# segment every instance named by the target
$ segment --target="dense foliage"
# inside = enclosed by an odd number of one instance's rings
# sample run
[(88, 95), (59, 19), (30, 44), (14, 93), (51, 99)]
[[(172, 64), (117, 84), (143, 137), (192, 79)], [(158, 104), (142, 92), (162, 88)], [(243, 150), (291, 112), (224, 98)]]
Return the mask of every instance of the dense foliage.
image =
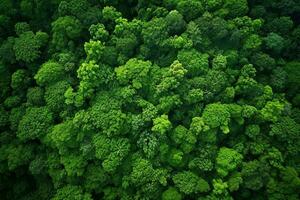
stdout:
[(114, 200), (220, 200), (243, 199), (298, 200), (300, 191), (300, 4), (297, 0), (98, 0), (0, 0), (0, 198), (12, 200), (46, 199), (59, 200), (89, 200), (93, 199)]

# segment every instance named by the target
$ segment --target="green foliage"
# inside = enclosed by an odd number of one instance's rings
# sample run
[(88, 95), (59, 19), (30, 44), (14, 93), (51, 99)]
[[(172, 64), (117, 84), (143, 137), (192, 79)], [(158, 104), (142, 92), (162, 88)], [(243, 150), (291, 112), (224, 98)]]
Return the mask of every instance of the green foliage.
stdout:
[(243, 181), (243, 180), (240, 173), (236, 173), (234, 174), (229, 178), (228, 183), (228, 187), (229, 191), (236, 191), (238, 190), (240, 185)]
[(166, 186), (167, 182), (167, 171), (164, 169), (157, 168), (153, 168), (152, 164), (147, 160), (145, 159), (140, 158), (133, 161), (132, 166), (132, 170), (128, 177), (124, 177), (123, 180), (122, 185), (125, 189), (126, 188), (131, 185), (140, 188), (146, 187), (147, 190), (151, 190), (151, 188), (147, 188), (147, 185), (148, 186), (153, 187), (161, 185)]
[(187, 21), (189, 21), (198, 17), (203, 13), (203, 7), (200, 1), (192, 0), (189, 0), (185, 1), (179, 1), (176, 7), (177, 10), (184, 16)]
[(40, 140), (48, 132), (53, 122), (53, 119), (52, 114), (46, 107), (42, 107), (38, 108), (33, 107), (26, 110), (26, 113), (21, 120), (18, 127), (17, 135), (20, 140), (23, 141), (31, 140), (39, 138)]
[[(10, 127), (11, 130), (16, 131), (18, 128), (19, 123), (24, 115), (26, 111), (27, 110), (23, 107), (16, 107), (11, 109), (9, 117)], [(6, 113), (4, 112), (5, 114), (2, 114), (3, 118), (2, 121), (7, 122), (4, 120), (7, 120), (6, 117)]]
[(13, 37), (8, 37), (7, 39), (3, 41), (0, 47), (0, 57), (3, 63), (8, 63), (12, 64), (16, 63), (16, 59), (14, 50), (15, 38)]
[(163, 192), (162, 196), (162, 200), (180, 200), (182, 199), (182, 195), (174, 188), (172, 187)]
[(171, 35), (178, 34), (183, 33), (181, 32), (185, 29), (185, 25), (186, 25), (182, 15), (177, 11), (175, 10), (173, 11), (172, 11), (167, 15), (165, 19), (168, 27), (168, 30)]
[(89, 29), (90, 35), (91, 35), (93, 40), (96, 40), (105, 41), (109, 38), (109, 34), (107, 30), (105, 30), (105, 26), (102, 24), (93, 24), (95, 25), (91, 25), (91, 27)]
[(35, 106), (39, 106), (43, 105), (44, 101), (44, 90), (42, 88), (38, 87), (32, 87), (34, 88), (29, 88), (27, 91), (26, 98), (27, 96), (27, 103), (30, 105)]
[(232, 149), (225, 147), (221, 147), (217, 157), (216, 160), (216, 165), (217, 173), (222, 177), (227, 176), (229, 172), (235, 170), (236, 168), (241, 162), (243, 158), (243, 156), (239, 153)]
[(210, 189), (210, 187), (208, 183), (203, 179), (199, 177), (195, 174), (193, 172), (187, 171), (183, 171), (185, 172), (181, 172), (174, 175), (172, 179), (175, 185), (181, 192), (185, 194), (202, 193), (208, 192)]
[(227, 60), (226, 56), (220, 55), (218, 55), (213, 59), (212, 68), (218, 70), (223, 70), (225, 69), (227, 64)]
[(245, 0), (224, 0), (224, 7), (227, 11), (229, 16), (231, 17), (235, 17), (244, 16), (248, 11), (248, 2)]
[(143, 85), (143, 81), (144, 83), (146, 79), (151, 66), (151, 63), (135, 59), (130, 59), (126, 64), (115, 69), (116, 74), (116, 78), (119, 80), (120, 84), (128, 84), (132, 85), (132, 87), (136, 89), (140, 89)]
[(52, 26), (52, 36), (51, 45), (53, 46), (54, 50), (58, 50), (56, 51), (62, 50), (68, 47), (71, 47), (72, 41), (76, 40), (80, 35), (82, 31), (82, 26), (79, 20), (74, 17), (70, 16), (64, 16), (66, 17), (61, 17), (59, 18), (51, 24)]
[(163, 0), (112, 0), (0, 0), (0, 189), (1, 199), (65, 199), (90, 200), (94, 199), (113, 200), (195, 200), (220, 200), (247, 199), (299, 200), (300, 183), (299, 179), (300, 167), (300, 26), (299, 21), (300, 5), (298, 0)]
[(269, 33), (267, 37), (265, 38), (266, 48), (272, 51), (277, 54), (281, 52), (285, 46), (285, 42), (284, 38), (279, 35), (275, 33)]
[(207, 72), (209, 66), (208, 65), (208, 55), (206, 54), (202, 54), (197, 51), (194, 49), (190, 50), (182, 50), (179, 52), (177, 57), (180, 63), (182, 63), (183, 67), (187, 70), (189, 75), (192, 76), (196, 76), (204, 73)]
[(245, 41), (245, 43), (243, 47), (243, 48), (248, 51), (254, 51), (259, 49), (262, 43), (262, 39), (257, 35), (255, 34), (250, 35)]
[(252, 161), (245, 163), (243, 163), (243, 167), (241, 172), (243, 180), (244, 187), (255, 191), (260, 189), (266, 182), (269, 175), (268, 172), (269, 169), (268, 166), (265, 166), (257, 160), (252, 160)]
[(46, 86), (54, 83), (62, 79), (63, 79), (64, 75), (65, 75), (63, 66), (58, 63), (52, 61), (48, 61), (42, 65), (34, 77), (38, 85), (42, 86)]
[(0, 127), (5, 127), (8, 123), (9, 119), (9, 115), (8, 114), (2, 105), (0, 108), (0, 113), (1, 113), (0, 117), (1, 115), (0, 120)]
[(153, 119), (153, 126), (151, 130), (154, 132), (159, 133), (161, 135), (165, 134), (171, 127), (172, 125), (170, 121), (168, 120), (168, 116), (166, 115), (161, 115), (160, 117)]
[(53, 200), (68, 200), (75, 199), (90, 200), (92, 199), (91, 195), (89, 193), (85, 193), (81, 187), (80, 186), (72, 185), (67, 185), (57, 190), (57, 191), (53, 198), (50, 199)]
[(21, 97), (19, 96), (11, 96), (7, 98), (6, 98), (4, 102), (4, 106), (7, 108), (11, 108), (16, 107), (19, 105), (20, 105), (21, 101)]
[(227, 182), (224, 182), (220, 179), (213, 179), (213, 187), (212, 198), (214, 199), (218, 199), (220, 198), (225, 199), (232, 200), (232, 196), (231, 198), (228, 192), (228, 186)]
[(252, 138), (256, 138), (260, 133), (260, 129), (259, 125), (253, 124), (255, 125), (250, 125), (246, 127), (245, 133), (248, 137)]
[(44, 97), (46, 105), (51, 111), (56, 113), (60, 112), (65, 109), (64, 108), (65, 99), (64, 96), (65, 91), (69, 88), (69, 83), (66, 81), (61, 81), (57, 82), (52, 85), (51, 85), (45, 89), (45, 93)]
[(93, 141), (95, 148), (95, 154), (96, 158), (102, 160), (102, 165), (104, 170), (108, 172), (114, 172), (117, 168), (122, 162), (130, 151), (130, 144), (128, 140), (128, 139), (121, 138), (115, 139), (110, 139), (104, 136), (100, 135), (96, 135), (93, 140)]
[(289, 32), (293, 27), (294, 23), (291, 19), (291, 18), (286, 16), (282, 16), (280, 17), (271, 19), (266, 25), (266, 29), (270, 32), (272, 32), (284, 35), (289, 33)]
[(271, 129), (269, 133), (270, 135), (280, 142), (285, 142), (286, 145), (282, 146), (280, 146), (280, 149), (286, 149), (284, 151), (286, 155), (292, 155), (290, 156), (297, 155), (299, 152), (298, 146), (299, 144), (299, 135), (298, 133), (300, 129), (300, 125), (297, 123), (291, 118), (287, 117), (283, 117), (278, 120), (279, 121), (271, 125)]
[(228, 124), (230, 120), (230, 113), (228, 108), (227, 105), (219, 104), (210, 104), (205, 107), (202, 117), (205, 124), (210, 128), (215, 128), (220, 127), (225, 134), (229, 133)]
[(85, 169), (85, 167), (87, 164), (87, 163), (83, 156), (81, 155), (76, 154), (72, 153), (73, 154), (68, 154), (61, 157), (60, 161), (62, 165), (63, 165), (68, 176), (72, 177), (73, 176), (82, 176)]
[(84, 175), (85, 179), (84, 183), (86, 190), (91, 191), (97, 191), (103, 187), (108, 179), (108, 177), (104, 170), (96, 164), (92, 165), (89, 165)]
[(26, 86), (28, 86), (30, 82), (30, 77), (28, 76), (28, 72), (25, 70), (21, 69), (16, 71), (12, 74), (11, 78), (11, 82), (10, 86), (15, 90), (19, 90), (26, 89)]
[(31, 145), (16, 145), (12, 144), (8, 146), (7, 145), (4, 156), (5, 154), (7, 157), (7, 165), (9, 170), (12, 171), (19, 167), (20, 167), (29, 163), (30, 161), (34, 156), (33, 146)]
[(70, 1), (61, 1), (59, 5), (58, 10), (59, 14), (63, 16), (65, 15), (69, 15), (74, 16), (79, 18), (83, 16), (87, 10), (89, 6), (89, 5), (88, 1), (84, 0), (72, 0)]
[(148, 22), (147, 25), (145, 23), (145, 27), (142, 31), (143, 40), (146, 45), (150, 47), (155, 47), (161, 45), (164, 39), (165, 40), (167, 37), (167, 26), (165, 21), (161, 18), (157, 18)]
[(180, 148), (186, 153), (187, 153), (191, 152), (194, 147), (195, 143), (197, 142), (197, 138), (196, 137), (192, 131), (187, 131), (189, 130), (184, 127), (185, 126), (179, 125), (174, 130), (171, 136), (171, 139), (178, 145), (180, 145)]
[(152, 158), (157, 154), (159, 142), (158, 138), (154, 134), (147, 132), (143, 132), (145, 133), (142, 133), (138, 141), (137, 142), (138, 147), (141, 148), (144, 153), (147, 159), (148, 158)]
[(15, 31), (18, 36), (19, 36), (23, 33), (28, 32), (26, 31), (30, 31), (30, 25), (28, 23), (24, 22), (18, 22), (20, 23), (16, 23), (15, 26)]
[(280, 102), (277, 100), (273, 101), (269, 101), (261, 111), (262, 118), (267, 121), (277, 122), (278, 118), (284, 109), (284, 104)]
[(54, 126), (51, 131), (47, 134), (46, 139), (47, 143), (52, 146), (58, 149), (62, 153), (66, 153), (68, 149), (69, 148), (76, 147), (76, 141), (80, 139), (77, 133), (78, 133), (73, 124), (72, 121), (67, 121), (67, 122), (59, 124)]
[(13, 8), (13, 3), (11, 1), (7, 0), (1, 0), (1, 4), (0, 9), (1, 13), (6, 14), (8, 14)]
[(286, 64), (285, 68), (284, 68), (287, 73), (287, 82), (293, 86), (298, 86), (296, 85), (300, 83), (300, 63), (298, 62), (292, 61), (294, 62), (290, 62)]
[[(15, 39), (15, 42), (13, 47), (15, 54), (17, 60), (27, 62), (27, 63), (32, 62), (39, 58), (39, 57), (41, 53), (40, 48), (45, 45), (48, 39), (48, 35), (47, 34), (42, 32), (38, 32), (35, 34), (31, 31), (27, 31), (19, 35), (19, 37)], [(43, 38), (40, 37), (42, 34)]]
[(276, 64), (274, 59), (267, 54), (261, 53), (256, 53), (258, 54), (254, 54), (251, 58), (251, 62), (253, 63), (257, 70), (261, 71), (266, 70), (272, 70)]
[(77, 76), (80, 80), (80, 82), (77, 94), (73, 94), (73, 89), (71, 88), (68, 89), (65, 94), (67, 104), (71, 104), (73, 103), (77, 106), (81, 106), (84, 102), (85, 99), (91, 97), (93, 94), (95, 89), (103, 84), (108, 84), (111, 79), (113, 75), (112, 73), (112, 69), (105, 65), (100, 66), (93, 60), (86, 63), (82, 63), (77, 71)]
[(201, 147), (200, 151), (199, 149), (195, 157), (188, 163), (188, 167), (191, 169), (203, 172), (204, 173), (211, 171), (214, 169), (214, 159), (213, 159), (216, 155), (216, 148), (213, 146), (208, 145), (206, 146), (201, 146)]

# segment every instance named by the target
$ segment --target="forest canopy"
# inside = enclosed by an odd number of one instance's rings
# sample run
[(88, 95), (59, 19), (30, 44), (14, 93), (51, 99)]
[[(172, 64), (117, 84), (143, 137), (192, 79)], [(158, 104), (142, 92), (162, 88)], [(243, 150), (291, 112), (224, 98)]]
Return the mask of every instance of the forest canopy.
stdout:
[(300, 2), (295, 0), (70, 0), (0, 0), (0, 198), (6, 200), (98, 200), (246, 200), (299, 200), (300, 191)]

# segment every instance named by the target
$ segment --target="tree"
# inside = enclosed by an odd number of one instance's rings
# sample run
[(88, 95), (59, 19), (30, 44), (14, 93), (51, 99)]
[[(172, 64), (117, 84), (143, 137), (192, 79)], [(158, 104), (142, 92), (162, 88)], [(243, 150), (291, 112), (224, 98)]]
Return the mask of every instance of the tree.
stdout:
[(212, 67), (213, 69), (218, 70), (222, 70), (226, 69), (227, 61), (227, 60), (226, 56), (221, 55), (217, 55), (213, 60)]
[(0, 109), (1, 116), (0, 119), (0, 126), (1, 128), (6, 126), (8, 124), (9, 120), (9, 113), (4, 109), (5, 108), (1, 106)]
[(77, 71), (77, 76), (80, 80), (78, 91), (75, 93), (72, 87), (70, 87), (65, 91), (66, 104), (74, 104), (78, 107), (82, 106), (84, 103), (84, 101), (92, 96), (97, 88), (102, 85), (110, 82), (113, 76), (113, 72), (112, 69), (108, 66), (104, 64), (100, 66), (93, 60), (90, 61), (88, 61), (81, 64)]
[(105, 6), (102, 11), (102, 14), (104, 22), (108, 25), (108, 30), (113, 30), (115, 23), (115, 21), (121, 17), (122, 15), (121, 13), (117, 11), (115, 7), (109, 6)]
[(15, 29), (16, 34), (19, 36), (23, 33), (28, 32), (26, 31), (30, 31), (30, 25), (28, 23), (24, 22), (19, 22), (17, 23), (16, 23), (14, 27)]
[[(9, 118), (10, 129), (14, 131), (17, 131), (19, 123), (26, 112), (26, 108), (23, 106), (19, 106), (21, 107), (16, 107), (11, 109), (10, 113)], [(6, 125), (7, 115), (8, 114), (4, 112), (3, 113), (4, 109), (2, 115), (3, 117), (1, 121), (2, 121), (3, 125)], [(6, 123), (3, 123), (4, 122)]]
[(67, 81), (60, 81), (46, 88), (45, 93), (44, 100), (45, 98), (46, 105), (52, 112), (57, 113), (62, 112), (60, 111), (64, 110), (65, 104), (64, 105), (65, 101), (64, 94), (70, 85), (69, 84)]
[(160, 117), (153, 119), (153, 126), (151, 130), (154, 132), (155, 132), (161, 135), (165, 134), (171, 127), (172, 124), (171, 123), (168, 119), (168, 116), (166, 115), (161, 115)]
[(201, 2), (193, 0), (189, 0), (187, 1), (179, 1), (176, 7), (177, 10), (184, 16), (187, 21), (190, 21), (200, 16), (203, 12), (203, 7), (201, 3)]
[(198, 150), (193, 159), (190, 160), (188, 164), (189, 169), (194, 170), (196, 170), (203, 173), (206, 173), (213, 170), (214, 168), (214, 162), (217, 152), (216, 146), (208, 144), (209, 145), (201, 145), (201, 149), (199, 150)]
[(257, 160), (253, 160), (248, 162), (243, 163), (242, 171), (241, 172), (243, 180), (243, 184), (245, 187), (246, 188), (256, 191), (263, 187), (266, 183), (268, 179), (269, 175), (268, 173), (269, 167), (266, 166), (261, 163)]
[(260, 133), (260, 126), (256, 124), (251, 124), (253, 125), (249, 125), (246, 127), (245, 134), (249, 137), (255, 139)]
[(180, 200), (182, 199), (182, 195), (174, 188), (172, 187), (170, 188), (165, 191), (164, 192), (162, 195), (162, 200)]
[(121, 84), (128, 84), (128, 83), (132, 84), (133, 88), (140, 89), (143, 85), (146, 79), (151, 66), (151, 62), (147, 61), (143, 61), (136, 59), (130, 59), (126, 64), (115, 69), (116, 75)]
[(266, 29), (270, 32), (276, 33), (282, 35), (288, 34), (289, 32), (293, 27), (294, 23), (291, 19), (291, 18), (287, 16), (283, 16), (281, 17), (275, 18), (270, 21), (266, 24)]
[(217, 173), (222, 177), (223, 177), (227, 176), (229, 172), (235, 170), (237, 167), (241, 162), (243, 158), (243, 156), (239, 153), (233, 149), (232, 149), (225, 147), (221, 147), (219, 151), (218, 155), (216, 159), (216, 165)]
[(299, 138), (298, 134), (297, 134), (300, 129), (300, 124), (295, 122), (296, 121), (289, 117), (280, 117), (277, 122), (271, 125), (271, 129), (269, 133), (270, 135), (271, 136), (280, 142), (280, 143), (283, 142), (287, 145), (282, 146), (278, 146), (281, 148), (279, 149), (285, 149), (281, 151), (286, 153), (285, 154), (293, 156), (294, 155), (298, 154), (299, 151), (297, 147), (299, 143)]
[(187, 171), (183, 171), (185, 172), (180, 172), (174, 175), (172, 179), (175, 185), (182, 193), (186, 194), (201, 193), (205, 193), (209, 191), (210, 189), (210, 187), (208, 183), (203, 179), (199, 177), (195, 174), (193, 172)]
[(270, 50), (276, 54), (280, 53), (283, 49), (285, 47), (285, 43), (286, 43), (284, 39), (284, 38), (279, 35), (275, 33), (269, 33), (265, 39), (266, 48)]
[(208, 60), (209, 56), (206, 54), (202, 54), (199, 52), (193, 49), (194, 50), (182, 50), (178, 53), (177, 57), (179, 62), (182, 63), (183, 67), (187, 70), (187, 74), (190, 76), (195, 76), (203, 74), (208, 71), (209, 63), (208, 65)]
[(187, 71), (183, 66), (178, 60), (175, 60), (170, 66), (168, 70), (168, 71), (165, 72), (161, 81), (157, 86), (156, 89), (157, 93), (161, 94), (162, 93), (167, 93), (167, 92), (177, 88), (187, 72)]
[(152, 158), (157, 154), (159, 145), (159, 141), (158, 137), (153, 134), (149, 132), (145, 132), (143, 133), (142, 133), (138, 141), (137, 142), (138, 147), (143, 151), (147, 159), (148, 158)]
[(194, 135), (194, 133), (190, 131), (188, 131), (188, 129), (181, 125), (178, 125), (173, 131), (171, 135), (172, 140), (178, 145), (180, 145), (180, 149), (181, 149), (186, 153), (188, 153), (192, 151), (194, 147), (194, 146), (197, 141), (196, 135)]
[(262, 112), (260, 112), (264, 120), (274, 122), (276, 122), (283, 111), (284, 109), (284, 104), (281, 102), (277, 100), (273, 100), (275, 101), (269, 101), (261, 111)]
[(33, 88), (29, 88), (27, 91), (26, 98), (27, 96), (27, 103), (32, 106), (42, 106), (44, 103), (44, 90), (42, 88), (38, 87), (31, 87)]
[(95, 24), (91, 25), (91, 27), (89, 29), (90, 35), (91, 35), (93, 40), (100, 40), (102, 42), (106, 41), (109, 37), (109, 34), (107, 30), (106, 30), (104, 25), (99, 23), (100, 24)]
[(89, 193), (85, 193), (81, 187), (80, 186), (72, 185), (67, 185), (59, 189), (58, 190), (52, 199), (53, 200), (62, 200), (64, 199), (69, 200), (74, 199), (91, 200), (92, 198), (92, 197)]
[(213, 129), (214, 128), (220, 127), (225, 134), (229, 133), (228, 123), (230, 122), (230, 113), (227, 106), (222, 104), (210, 104), (206, 106), (203, 112), (202, 119), (203, 117), (204, 122), (208, 127)]
[(46, 33), (42, 32), (38, 32), (35, 34), (31, 31), (27, 31), (19, 35), (19, 37), (15, 39), (15, 42), (13, 48), (15, 53), (16, 59), (16, 60), (21, 61), (28, 62), (26, 63), (32, 62), (39, 58), (39, 57), (41, 53), (40, 48), (44, 46), (46, 43), (48, 39), (48, 35)]
[(46, 107), (42, 107), (38, 108), (37, 107), (33, 107), (27, 109), (25, 114), (21, 120), (19, 124), (17, 134), (18, 138), (22, 141), (25, 141), (37, 139), (42, 139), (45, 134), (49, 131), (54, 120), (52, 114)]
[(72, 121), (66, 121), (66, 122), (53, 126), (52, 130), (47, 135), (45, 139), (46, 143), (47, 143), (53, 147), (58, 149), (60, 153), (64, 155), (70, 153), (67, 151), (71, 148), (77, 147), (79, 142), (81, 138), (80, 137), (79, 131), (77, 130), (76, 129)]
[(259, 35), (253, 34), (249, 36), (245, 41), (243, 48), (246, 50), (255, 51), (259, 49), (262, 44), (262, 40)]
[(177, 10), (173, 10), (167, 15), (165, 19), (168, 27), (169, 34), (172, 35), (179, 34), (183, 32), (186, 25), (185, 21), (184, 21), (183, 17)]
[(168, 38), (167, 25), (164, 19), (160, 18), (155, 18), (157, 19), (152, 20), (147, 23), (144, 23), (144, 30), (143, 28), (141, 35), (142, 33), (143, 40), (145, 44), (149, 48), (154, 48), (158, 46), (162, 45), (163, 41)]
[(60, 161), (64, 168), (68, 176), (72, 177), (73, 176), (82, 176), (85, 170), (85, 168), (87, 164), (87, 162), (83, 156), (79, 154), (75, 153), (68, 153), (68, 154), (61, 156)]
[(298, 88), (297, 85), (298, 85), (300, 81), (299, 82), (300, 78), (299, 80), (300, 74), (300, 63), (298, 62), (292, 61), (294, 62), (291, 62), (287, 63), (284, 67), (284, 69), (287, 73), (287, 82), (289, 86), (290, 87), (294, 87)]
[(64, 78), (65, 74), (63, 66), (58, 63), (51, 61), (47, 61), (49, 62), (44, 63), (41, 67), (37, 73), (34, 77), (38, 85), (39, 84), (41, 86), (46, 86), (54, 83)]
[(58, 11), (61, 16), (69, 15), (74, 16), (80, 18), (84, 16), (84, 15), (87, 11), (89, 7), (90, 6), (88, 1), (84, 0), (72, 0), (70, 1), (61, 1), (58, 7)]
[(106, 183), (107, 180), (108, 182), (108, 177), (104, 170), (102, 168), (95, 164), (91, 165), (88, 165), (87, 169), (84, 175), (85, 178), (84, 183), (85, 189), (88, 191), (99, 191)]
[(95, 154), (96, 158), (102, 160), (102, 164), (103, 168), (106, 172), (114, 172), (117, 168), (122, 162), (128, 154), (130, 150), (130, 145), (128, 139), (121, 138), (115, 139), (110, 139), (100, 135), (96, 135), (93, 140), (93, 141), (95, 148)]
[[(167, 179), (166, 181), (167, 175), (167, 171), (163, 169), (155, 169), (149, 161), (145, 159), (140, 158), (133, 161), (132, 166), (132, 170), (128, 178), (129, 184), (131, 184), (136, 187), (146, 186), (151, 183), (155, 184), (156, 183), (163, 184), (161, 185), (166, 185), (167, 183)], [(125, 182), (123, 182), (124, 186)]]
[(18, 144), (20, 145), (13, 144), (11, 144), (7, 146), (3, 146), (5, 147), (5, 152), (3, 152), (7, 157), (7, 162), (8, 168), (11, 172), (12, 171), (24, 165), (29, 164), (29, 163), (34, 156), (34, 149), (32, 145), (26, 145)]
[(232, 198), (229, 193), (228, 190), (228, 186), (227, 182), (224, 182), (220, 179), (213, 179), (213, 187), (212, 198), (215, 199), (222, 198), (232, 200)]
[(75, 41), (80, 35), (82, 31), (82, 25), (79, 20), (72, 16), (67, 16), (63, 17), (60, 17), (50, 25), (52, 25), (52, 32), (53, 38), (52, 36), (51, 44), (54, 52), (56, 50), (60, 51), (68, 47), (70, 47), (70, 41)]
[(12, 88), (17, 91), (22, 91), (23, 89), (27, 89), (27, 88), (29, 85), (31, 80), (30, 79), (29, 75), (27, 71), (23, 69), (19, 69), (12, 74), (11, 79), (11, 85), (10, 83), (11, 88)]
[(224, 3), (224, 8), (227, 9), (228, 15), (233, 18), (236, 17), (244, 16), (248, 11), (248, 4), (246, 0), (240, 0), (242, 1), (236, 0), (225, 0)]
[(263, 53), (256, 53), (251, 57), (251, 61), (257, 70), (257, 71), (270, 70), (274, 69), (275, 65), (276, 67), (276, 62), (274, 58), (270, 57), (270, 55)]

